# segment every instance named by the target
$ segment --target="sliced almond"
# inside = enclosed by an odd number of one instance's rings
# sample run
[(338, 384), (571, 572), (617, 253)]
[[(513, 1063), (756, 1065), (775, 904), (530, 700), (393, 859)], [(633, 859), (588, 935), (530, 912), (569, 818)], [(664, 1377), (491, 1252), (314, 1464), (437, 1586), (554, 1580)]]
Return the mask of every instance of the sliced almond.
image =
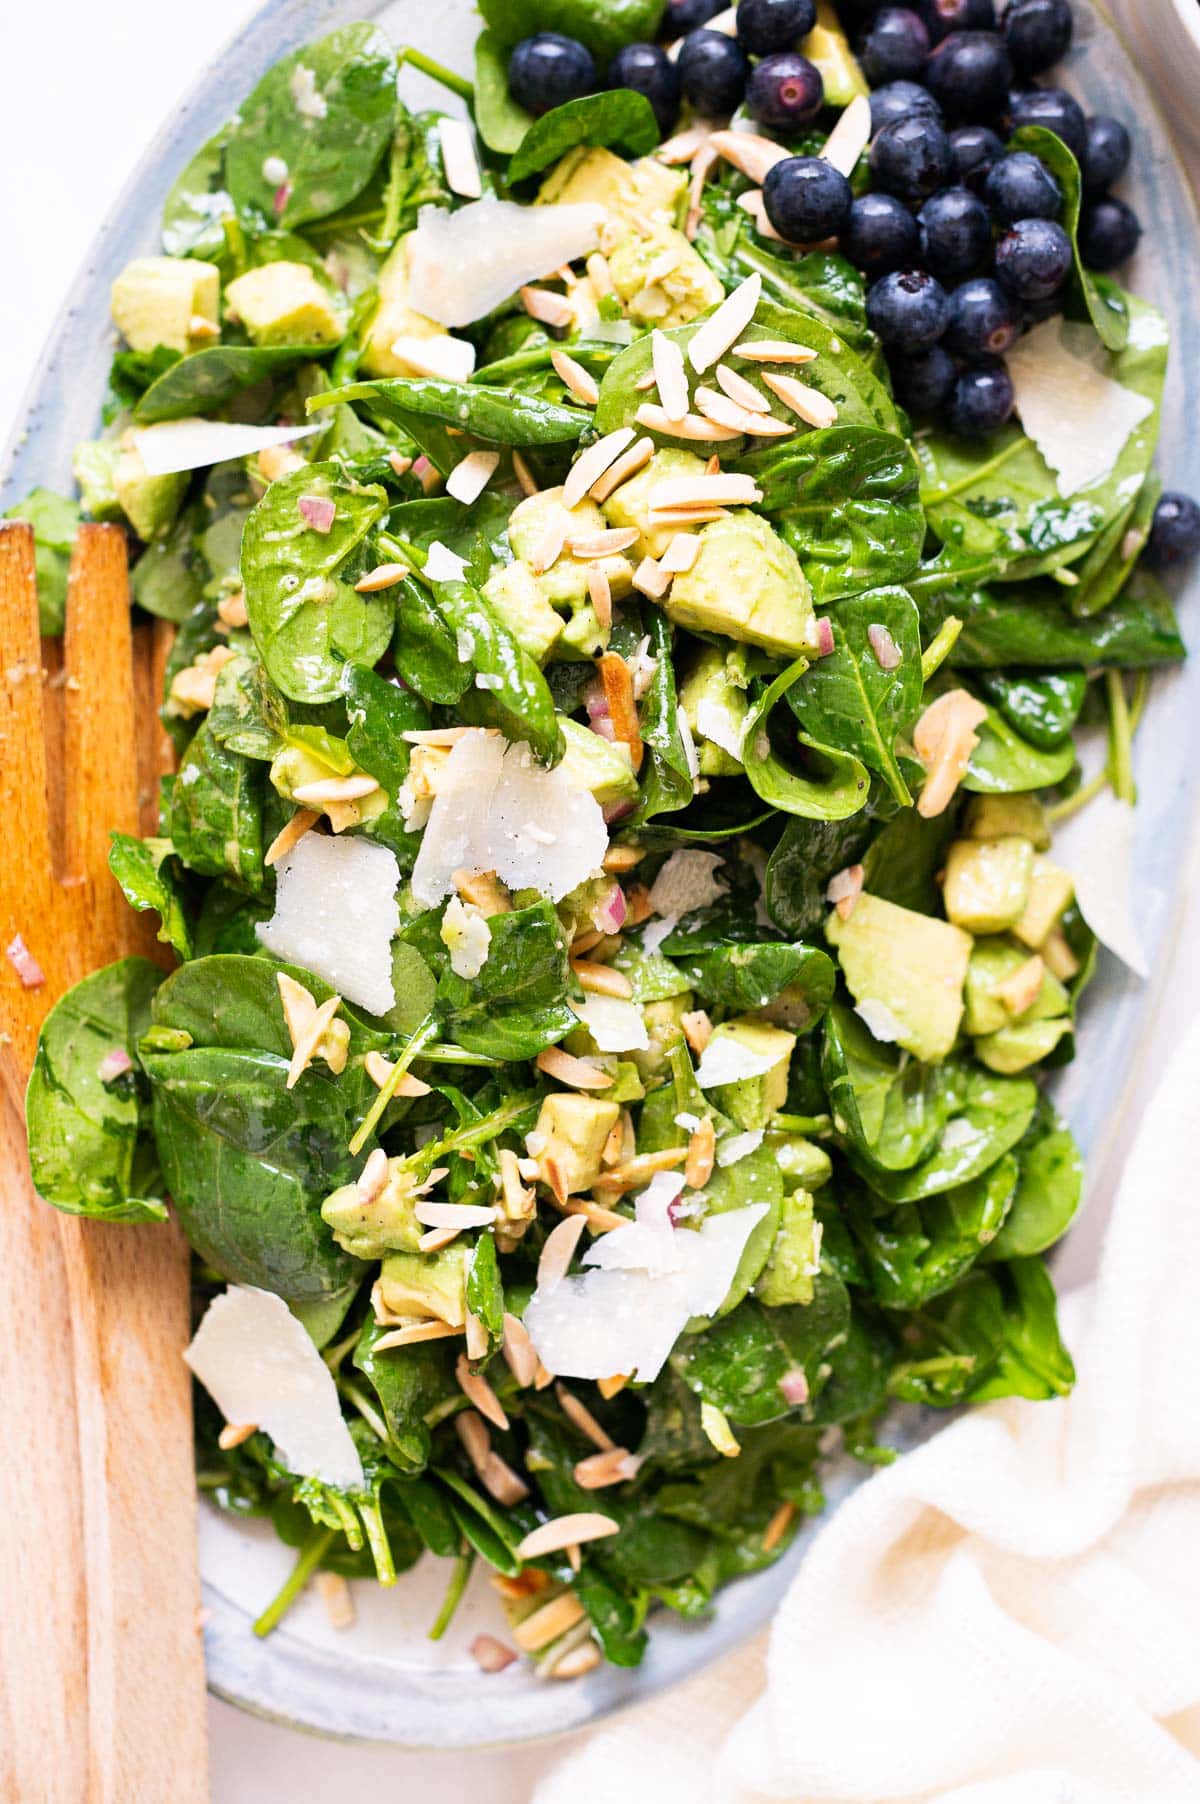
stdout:
[(315, 1056), (319, 1043), (324, 1036), (341, 1004), (341, 998), (335, 995), (329, 998), (316, 1009), (297, 1039), (292, 1058), (289, 1064), (286, 1088), (293, 1089), (300, 1077)]
[(519, 1657), (514, 1651), (496, 1638), (488, 1634), (480, 1634), (475, 1637), (470, 1646), (470, 1653), (480, 1670), (490, 1674), (501, 1672), (514, 1663)]
[(704, 1009), (685, 1012), (680, 1019), (680, 1024), (690, 1050), (699, 1055), (703, 1053), (713, 1033), (713, 1023)]
[(393, 341), (391, 348), (393, 355), (416, 374), (453, 381), (466, 381), (473, 372), (475, 361), (474, 347), (467, 341), (446, 333), (428, 337), (402, 336)]
[(555, 1387), (558, 1400), (565, 1415), (596, 1446), (605, 1452), (614, 1449), (615, 1443), (585, 1404), (563, 1384), (559, 1383)]
[(272, 866), (281, 860), (317, 822), (320, 817), (316, 811), (300, 807), (275, 837), (263, 858), (265, 865)]
[(357, 593), (376, 593), (396, 585), (405, 579), (411, 573), (408, 565), (398, 562), (392, 562), (377, 566), (361, 578), (354, 586)]
[(217, 612), (220, 620), (227, 627), (234, 630), (245, 628), (248, 624), (248, 612), (244, 592), (240, 590), (221, 598), (217, 605)]
[(447, 183), (451, 191), (467, 199), (479, 199), (482, 194), (482, 183), (473, 130), (467, 121), (441, 116), (437, 120), (443, 168)]
[(605, 633), (611, 628), (613, 617), (612, 591), (609, 576), (602, 568), (594, 567), (588, 571), (588, 594), (598, 624)]
[(616, 739), (628, 747), (632, 767), (635, 773), (639, 771), (643, 756), (639, 718), (634, 693), (632, 672), (624, 659), (614, 652), (604, 652), (597, 665)]
[(354, 1626), (356, 1619), (356, 1611), (353, 1596), (349, 1584), (343, 1575), (328, 1571), (319, 1571), (315, 1577), (315, 1587), (325, 1609), (330, 1624), (335, 1630), (344, 1631)]
[(557, 347), (551, 350), (551, 364), (570, 392), (587, 405), (595, 407), (599, 399), (599, 388), (591, 374), (564, 350)]
[(796, 1514), (796, 1507), (791, 1501), (784, 1501), (773, 1514), (764, 1532), (761, 1545), (764, 1552), (769, 1552), (781, 1541)]
[(574, 310), (569, 300), (564, 296), (543, 288), (527, 285), (521, 287), (519, 291), (521, 302), (530, 317), (553, 328), (565, 328), (574, 321)]
[(753, 384), (723, 361), (716, 366), (714, 374), (719, 387), (727, 397), (748, 412), (769, 413), (770, 405)]
[(376, 792), (381, 787), (376, 779), (368, 775), (321, 779), (298, 786), (292, 792), (294, 799), (306, 805), (323, 805), (333, 802), (347, 802), (360, 800)]
[(607, 259), (598, 251), (589, 254), (585, 265), (589, 282), (598, 301), (613, 293), (613, 282)]
[(672, 576), (685, 573), (692, 568), (700, 548), (700, 540), (697, 533), (681, 532), (675, 535), (658, 561), (661, 569)]
[(958, 788), (979, 738), (975, 730), (987, 716), (986, 707), (964, 689), (955, 689), (941, 695), (925, 709), (916, 724), (913, 734), (914, 750), (928, 773), (916, 806), (922, 818), (934, 818), (944, 812)]
[(503, 1318), (502, 1354), (519, 1386), (523, 1388), (531, 1384), (536, 1376), (538, 1358), (532, 1342), (522, 1322), (515, 1315), (506, 1312)]
[(620, 456), (633, 444), (635, 433), (631, 427), (622, 427), (604, 436), (577, 457), (570, 470), (563, 486), (562, 502), (565, 509), (572, 509), (582, 501), (594, 484), (600, 480)]
[(757, 231), (761, 236), (779, 243), (786, 242), (772, 224), (766, 211), (765, 198), (761, 189), (756, 188), (747, 191), (737, 197), (737, 205), (753, 219)]
[(417, 1220), (425, 1226), (443, 1228), (467, 1229), (491, 1227), (495, 1220), (494, 1207), (452, 1203), (441, 1203), (428, 1199), (422, 1199), (415, 1204), (413, 1212)]
[(777, 142), (755, 133), (729, 130), (713, 132), (708, 141), (721, 157), (760, 187), (771, 169), (778, 163), (793, 154)]
[(689, 1139), (684, 1172), (686, 1185), (694, 1189), (700, 1189), (707, 1183), (712, 1174), (715, 1161), (715, 1129), (711, 1118), (705, 1117)]
[[(444, 1227), (429, 1230), (418, 1238), (418, 1250), (423, 1253), (432, 1253), (437, 1252), (450, 1245), (457, 1239), (461, 1230), (456, 1227)], [(480, 1357), (486, 1350), (486, 1344), (477, 1351), (469, 1347), (470, 1357)], [(468, 1334), (470, 1327), (470, 1318), (468, 1318)]]
[(700, 375), (720, 360), (737, 340), (752, 320), (761, 295), (761, 278), (757, 272), (738, 285), (703, 323), (689, 341), (687, 350), (688, 360), (695, 372)]
[(512, 461), (513, 471), (519, 486), (526, 497), (530, 496), (538, 492), (538, 486), (525, 460), (519, 451), (513, 449), (512, 454)]
[(660, 402), (668, 418), (674, 421), (682, 420), (689, 412), (689, 392), (683, 353), (677, 342), (669, 338), (660, 330), (654, 329), (651, 334), (652, 366)]
[(509, 1426), (508, 1417), (490, 1384), (482, 1374), (471, 1372), (465, 1353), (458, 1357), (455, 1368), (455, 1376), (459, 1387), (483, 1417), (501, 1430)]
[(527, 1534), (517, 1546), (516, 1553), (519, 1560), (530, 1560), (563, 1550), (572, 1545), (580, 1545), (618, 1533), (620, 1525), (612, 1518), (596, 1512), (579, 1512), (552, 1519)]
[(746, 340), (733, 347), (733, 354), (745, 360), (759, 362), (806, 364), (815, 360), (818, 353), (811, 348), (787, 341), (765, 340)]
[(696, 405), (705, 418), (749, 436), (768, 437), (792, 436), (796, 430), (794, 425), (771, 414), (746, 410), (723, 394), (702, 385), (697, 388), (695, 395)]
[(471, 452), (457, 464), (447, 477), (445, 486), (447, 494), (465, 505), (471, 505), (484, 490), (499, 465), (500, 452), (478, 449)]
[(493, 1450), (488, 1456), (479, 1475), (483, 1486), (493, 1498), (505, 1507), (511, 1507), (527, 1498), (530, 1494), (529, 1487), (514, 1469), (497, 1453)]
[(570, 1214), (555, 1226), (545, 1240), (539, 1258), (537, 1280), (538, 1288), (548, 1288), (558, 1283), (566, 1275), (586, 1224), (583, 1214)]
[[(394, 1064), (377, 1051), (371, 1051), (364, 1058), (364, 1070), (380, 1090), (391, 1076)], [(392, 1092), (396, 1097), (415, 1098), (430, 1094), (431, 1087), (410, 1072), (404, 1072)]]
[(602, 503), (624, 482), (639, 471), (650, 459), (654, 451), (653, 440), (641, 436), (627, 451), (621, 454), (597, 481), (593, 482), (588, 492), (597, 503)]
[(356, 1182), (357, 1198), (362, 1205), (367, 1206), (379, 1196), (387, 1185), (389, 1174), (388, 1156), (382, 1147), (376, 1147), (369, 1156)]
[(686, 1161), (687, 1148), (670, 1148), (650, 1153), (638, 1154), (621, 1166), (599, 1176), (593, 1184), (593, 1190), (607, 1194), (618, 1194), (643, 1187), (657, 1172), (674, 1169)]
[[(565, 1591), (526, 1617), (512, 1631), (514, 1640), (524, 1652), (535, 1652), (548, 1645), (584, 1618), (585, 1613), (582, 1605), (572, 1591)], [(518, 1548), (518, 1556), (524, 1557)]]
[(597, 1387), (603, 1397), (607, 1400), (618, 1394), (629, 1382), (629, 1374), (617, 1374), (607, 1378), (598, 1380)]
[(230, 1451), (243, 1444), (259, 1430), (257, 1424), (227, 1424), (221, 1430), (218, 1436), (218, 1446), (223, 1451)]
[(843, 111), (820, 152), (820, 156), (849, 178), (870, 141), (872, 133), (872, 125), (870, 101), (865, 95), (857, 95)]
[(1014, 1017), (1022, 1014), (1034, 1004), (1041, 990), (1046, 972), (1045, 960), (1035, 953), (1007, 978), (996, 987), (996, 995), (1006, 1010)]
[(589, 1456), (577, 1462), (573, 1470), (574, 1481), (585, 1490), (603, 1488), (617, 1483), (626, 1482), (636, 1476), (642, 1462), (638, 1457), (623, 1447), (611, 1446), (609, 1450)]
[(547, 1676), (553, 1681), (569, 1681), (586, 1675), (601, 1664), (601, 1652), (595, 1641), (589, 1638), (566, 1651), (556, 1660)]
[(653, 557), (645, 556), (638, 565), (633, 575), (633, 586), (642, 594), (652, 599), (659, 600), (666, 594), (671, 585), (671, 576)]
[(605, 558), (621, 554), (636, 544), (640, 535), (636, 527), (624, 528), (614, 528), (567, 538), (566, 545), (572, 556), (586, 561)]
[(664, 436), (705, 443), (726, 442), (741, 435), (738, 431), (719, 425), (696, 414), (688, 413), (681, 419), (671, 420), (662, 407), (652, 403), (641, 403), (638, 408), (635, 417), (638, 424)]
[(535, 575), (542, 575), (553, 566), (564, 549), (567, 522), (561, 513), (556, 512), (549, 521), (538, 544), (530, 556), (529, 565)]
[(394, 475), (401, 478), (409, 473), (413, 466), (414, 459), (410, 456), (406, 456), (394, 451), (389, 453), (387, 461)]
[(545, 1049), (536, 1057), (537, 1068), (556, 1081), (581, 1090), (601, 1090), (611, 1087), (614, 1081), (612, 1075), (598, 1068), (587, 1060), (573, 1056), (557, 1046)]
[[(466, 1356), (469, 1363), (478, 1363), (486, 1357), (489, 1349), (490, 1338), (484, 1323), (468, 1308), (466, 1312), (465, 1331)], [(456, 1234), (458, 1230), (451, 1228), (440, 1231)]]
[(469, 1409), (459, 1412), (454, 1418), (454, 1427), (473, 1467), (477, 1472), (481, 1472), (491, 1450), (491, 1438), (486, 1424), (477, 1411)]
[(684, 231), (689, 241), (694, 240), (703, 217), (703, 189), (719, 158), (715, 149), (709, 141), (701, 146), (691, 160), (687, 210)]
[(839, 413), (836, 405), (820, 391), (799, 381), (793, 377), (768, 370), (763, 372), (763, 381), (798, 417), (815, 428), (827, 428), (836, 422)]
[(460, 1336), (462, 1328), (453, 1327), (441, 1321), (430, 1320), (403, 1326), (380, 1337), (373, 1345), (373, 1353), (421, 1342)]
[(659, 145), (653, 153), (654, 160), (673, 166), (689, 162), (702, 145), (708, 141), (711, 135), (709, 127), (698, 124), (686, 129)]
[(573, 972), (585, 992), (626, 1000), (632, 998), (633, 986), (629, 977), (624, 973), (602, 963), (582, 958), (575, 958), (570, 961)]
[(754, 505), (762, 501), (763, 493), (752, 476), (733, 473), (719, 473), (661, 481), (649, 493), (649, 507), (654, 512), (711, 507), (715, 505)]

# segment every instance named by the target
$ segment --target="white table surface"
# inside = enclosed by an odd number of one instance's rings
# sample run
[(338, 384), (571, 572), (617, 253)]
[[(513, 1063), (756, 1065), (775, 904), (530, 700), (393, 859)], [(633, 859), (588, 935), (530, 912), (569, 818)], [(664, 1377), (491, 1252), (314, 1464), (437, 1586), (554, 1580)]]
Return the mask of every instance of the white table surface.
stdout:
[[(6, 173), (4, 203), (5, 279), (0, 285), (0, 432), (13, 420), (64, 290), (146, 141), (206, 61), (254, 9), (243, 0), (207, 0), (183, 10), (165, 0), (66, 0), (55, 9), (51, 34), (41, 7), (5, 8), (3, 48), (8, 69), (29, 72), (30, 80), (10, 80), (0, 118), (0, 166)], [(522, 1804), (555, 1754), (551, 1748), (463, 1755), (406, 1752), (321, 1741), (258, 1721), (216, 1700), (210, 1700), (212, 1795), (217, 1804), (338, 1804), (369, 1791), (423, 1804), (474, 1796), (493, 1804)], [(1200, 998), (1200, 853), (1192, 859), (1189, 912), (1182, 925), (1153, 1043), (1138, 1075), (1126, 1128), (1137, 1121), (1165, 1056), (1178, 1041)], [(1111, 10), (1135, 28), (1146, 67), (1161, 45), (1152, 26), (1162, 21), (1168, 0), (1110, 0)]]

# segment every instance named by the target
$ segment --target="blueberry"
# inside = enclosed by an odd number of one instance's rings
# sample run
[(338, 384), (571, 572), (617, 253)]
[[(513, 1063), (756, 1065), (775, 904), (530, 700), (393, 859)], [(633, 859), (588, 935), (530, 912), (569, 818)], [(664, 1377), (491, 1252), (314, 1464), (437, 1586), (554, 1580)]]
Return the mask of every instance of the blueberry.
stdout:
[(1014, 391), (1010, 376), (1002, 363), (975, 366), (963, 372), (957, 379), (948, 410), (949, 427), (958, 436), (974, 440), (985, 439), (997, 432), (1011, 417), (1014, 404)]
[(976, 124), (957, 127), (949, 136), (954, 172), (959, 181), (976, 189), (980, 188), (996, 158), (1002, 154), (1003, 144), (998, 135), (986, 126)]
[(904, 352), (916, 352), (928, 349), (942, 336), (948, 316), (949, 302), (945, 290), (935, 278), (923, 270), (910, 269), (887, 273), (869, 289), (866, 302), (868, 323), (884, 344)]
[(1078, 234), (1081, 259), (1088, 268), (1102, 272), (1108, 271), (1127, 261), (1137, 248), (1142, 229), (1136, 214), (1123, 200), (1109, 196), (1088, 203), (1082, 212)]
[(660, 34), (672, 42), (707, 24), (709, 20), (726, 10), (724, 0), (668, 0), (660, 26)]
[(860, 41), (858, 55), (864, 73), (873, 86), (899, 79), (918, 79), (924, 69), (930, 50), (930, 35), (921, 18), (914, 11), (901, 7), (884, 7), (877, 13)]
[(983, 193), (998, 224), (1006, 225), (1023, 218), (1058, 218), (1062, 212), (1063, 196), (1059, 183), (1038, 157), (1026, 152), (1010, 152), (996, 160), (987, 178)]
[(1177, 565), (1190, 560), (1200, 552), (1200, 507), (1193, 499), (1180, 493), (1166, 492), (1161, 497), (1155, 510), (1147, 552), (1148, 560), (1162, 567)]
[(951, 162), (949, 143), (943, 128), (937, 121), (925, 115), (917, 114), (904, 117), (887, 126), (876, 137), (870, 150), (870, 168), (876, 186), (904, 200), (921, 201), (944, 185), (949, 175)]
[(894, 355), (890, 362), (894, 391), (902, 406), (913, 414), (926, 415), (937, 413), (946, 405), (957, 379), (957, 369), (951, 356), (938, 345), (912, 356)]
[(1053, 88), (1035, 89), (1013, 95), (1010, 106), (1010, 117), (1014, 128), (1026, 125), (1042, 126), (1058, 135), (1082, 164), (1086, 149), (1086, 120), (1079, 103), (1064, 90)]
[(1085, 151), (1082, 168), (1084, 190), (1089, 193), (1103, 193), (1123, 174), (1130, 161), (1132, 147), (1129, 133), (1125, 126), (1115, 118), (1101, 115), (1087, 119)]
[(969, 362), (1002, 355), (1015, 341), (1019, 330), (1019, 319), (1012, 300), (993, 278), (979, 277), (963, 283), (950, 294), (948, 321), (944, 339), (947, 348)]
[(996, 245), (996, 269), (999, 280), (1018, 299), (1033, 302), (1045, 300), (1056, 294), (1066, 281), (1072, 268), (1073, 258), (1071, 243), (1060, 225), (1042, 218), (1016, 221), (1001, 238)]
[(793, 47), (811, 31), (816, 21), (815, 0), (739, 0), (736, 14), (737, 36), (744, 49), (750, 54), (762, 56)]
[(607, 83), (608, 88), (629, 88), (644, 95), (654, 111), (661, 133), (665, 137), (672, 131), (678, 115), (680, 100), (680, 81), (677, 68), (660, 46), (644, 43), (636, 43), (623, 47), (613, 58), (608, 68)]
[(941, 109), (927, 89), (911, 81), (899, 80), (877, 88), (870, 96), (872, 134), (876, 135), (889, 124), (915, 113), (930, 117), (940, 123), (942, 118)]
[(925, 23), (932, 42), (937, 43), (952, 31), (971, 30), (993, 30), (997, 27), (994, 0), (918, 0), (917, 7)]
[(926, 83), (948, 117), (958, 121), (986, 121), (1001, 113), (1006, 103), (1012, 76), (1011, 63), (1003, 41), (997, 33), (979, 31), (963, 31), (950, 34), (932, 53), (926, 71)]
[(1024, 75), (1037, 74), (1049, 68), (1062, 58), (1072, 41), (1073, 19), (1069, 0), (1013, 0), (1004, 17), (1003, 30), (1014, 67)]
[(508, 72), (508, 86), (513, 99), (530, 114), (538, 115), (587, 93), (595, 86), (596, 74), (594, 59), (584, 45), (559, 33), (545, 32), (521, 40), (512, 51)]
[(819, 157), (786, 157), (770, 169), (763, 183), (763, 195), (766, 213), (771, 225), (785, 239), (794, 243), (815, 242), (840, 232), (848, 217), (853, 196), (849, 181), (829, 163)]
[(824, 84), (819, 70), (799, 52), (790, 50), (764, 57), (752, 68), (746, 87), (745, 104), (756, 122), (770, 130), (798, 132), (812, 120), (822, 107), (824, 99)]
[(991, 260), (992, 232), (987, 209), (979, 198), (964, 187), (951, 187), (939, 191), (926, 202), (919, 212), (921, 263), (942, 280), (956, 280), (972, 273)]
[(920, 236), (916, 220), (908, 208), (892, 196), (880, 193), (869, 193), (853, 201), (847, 221), (841, 232), (841, 249), (848, 259), (872, 279), (891, 270), (914, 265), (918, 258)]
[(750, 68), (749, 60), (737, 41), (718, 31), (696, 30), (684, 40), (677, 62), (683, 94), (698, 112), (711, 116), (726, 116), (732, 113), (742, 101)]

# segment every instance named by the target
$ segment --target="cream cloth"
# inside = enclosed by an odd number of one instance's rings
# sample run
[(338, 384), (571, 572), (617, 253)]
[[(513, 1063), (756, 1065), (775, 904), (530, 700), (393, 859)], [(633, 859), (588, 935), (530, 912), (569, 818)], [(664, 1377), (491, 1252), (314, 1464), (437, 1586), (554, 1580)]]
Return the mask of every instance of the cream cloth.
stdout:
[(1064, 1304), (1064, 1332), (1080, 1373), (1072, 1396), (1052, 1403), (998, 1402), (954, 1421), (929, 1443), (865, 1483), (819, 1534), (766, 1636), (683, 1688), (592, 1735), (546, 1775), (533, 1804), (734, 1804), (770, 1799), (863, 1804), (1199, 1804), (1200, 1784), (1200, 1020), (1177, 1051), (1133, 1147), (1120, 1186), (1096, 1281)]

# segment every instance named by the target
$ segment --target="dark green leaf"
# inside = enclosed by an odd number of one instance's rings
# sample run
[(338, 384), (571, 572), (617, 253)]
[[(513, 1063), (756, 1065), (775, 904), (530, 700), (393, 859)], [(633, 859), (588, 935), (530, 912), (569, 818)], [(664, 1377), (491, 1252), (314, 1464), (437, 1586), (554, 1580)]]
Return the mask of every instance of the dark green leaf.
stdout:
[(517, 104), (509, 92), (507, 75), (508, 55), (499, 37), (486, 28), (478, 36), (475, 46), (475, 71), (473, 111), (477, 130), (484, 143), (489, 149), (501, 154), (510, 154), (518, 148), (533, 122), (533, 117)]
[(680, 732), (677, 694), (671, 654), (671, 627), (659, 609), (651, 609), (646, 622), (651, 643), (650, 652), (656, 661), (654, 674), (640, 709), (640, 730), (646, 759), (641, 779), (641, 799), (633, 819), (638, 825), (660, 814), (684, 808), (691, 802), (694, 791), (693, 777)]
[[(571, 444), (579, 438), (590, 420), (581, 408), (566, 408), (517, 390), (426, 378), (389, 377), (353, 383), (315, 396), (309, 404), (309, 412), (338, 403), (363, 401), (407, 429), (416, 420), (429, 420), (492, 443), (522, 447)], [(462, 447), (454, 440), (433, 459), (443, 474), (462, 458)]]
[(732, 1422), (756, 1425), (774, 1420), (792, 1410), (780, 1388), (781, 1380), (799, 1370), (805, 1371), (811, 1397), (819, 1387), (819, 1370), (829, 1349), (844, 1337), (849, 1323), (849, 1300), (842, 1281), (823, 1267), (816, 1280), (813, 1301), (808, 1305), (766, 1309), (751, 1298), (702, 1333), (682, 1338), (672, 1356), (673, 1367), (698, 1396), (720, 1409)]
[(225, 242), (222, 222), (234, 214), (233, 202), (224, 185), (224, 153), (230, 128), (226, 126), (213, 136), (193, 157), (173, 183), (164, 206), (162, 225), (163, 248), (170, 256), (195, 256), (206, 259), (218, 256), (223, 251)]
[(396, 1455), (414, 1471), (425, 1467), (433, 1441), (425, 1419), (427, 1413), (458, 1393), (453, 1371), (454, 1360), (445, 1343), (423, 1343), (375, 1352), (375, 1344), (386, 1331), (369, 1313), (353, 1353), (353, 1364), (366, 1377), (378, 1397)]
[(780, 930), (798, 938), (813, 934), (823, 923), (829, 910), (825, 892), (833, 875), (861, 860), (874, 826), (864, 813), (843, 820), (825, 821), (806, 820), (790, 817), (767, 863), (763, 894), (765, 909)]
[(1074, 1367), (1058, 1333), (1054, 1288), (1040, 1260), (1029, 1258), (974, 1271), (948, 1293), (904, 1319), (901, 1331), (904, 1360), (894, 1370), (889, 1387), (895, 1396), (940, 1407), (1012, 1395), (1038, 1400), (1068, 1394), (1074, 1382)]
[(782, 944), (769, 942), (718, 944), (689, 955), (685, 935), (674, 934), (665, 943), (665, 950), (677, 960), (683, 978), (702, 1003), (737, 1012), (765, 1007), (783, 995), (788, 1003), (787, 1025), (805, 1032), (818, 1021), (832, 999), (836, 974), (831, 958), (823, 951), (803, 944)]
[(960, 1185), (986, 1171), (1017, 1144), (1032, 1121), (1038, 1098), (1037, 1086), (1027, 1077), (1002, 1077), (975, 1066), (965, 1067), (938, 1145), (909, 1170), (886, 1171), (874, 1166), (851, 1146), (850, 1160), (880, 1197), (893, 1204), (914, 1202)]
[(1121, 597), (1099, 614), (1085, 620), (1074, 619), (1064, 603), (1062, 590), (1054, 582), (1021, 586), (999, 585), (990, 590), (947, 587), (934, 594), (921, 593), (919, 603), (925, 635), (930, 637), (948, 616), (956, 616), (964, 627), (949, 657), (952, 667), (1089, 667), (1108, 663), (1124, 668), (1144, 668), (1180, 660), (1185, 653), (1171, 601), (1163, 587), (1149, 573), (1138, 570)]
[(505, 1060), (529, 1059), (579, 1026), (565, 999), (572, 988), (565, 944), (556, 913), (549, 903), (541, 900), (531, 906), (490, 917), (491, 941), (486, 961), (476, 979), (463, 979), (447, 968), (438, 985), (438, 1000), (447, 1036), (466, 1049)]
[(1016, 1194), (1000, 1234), (988, 1250), (987, 1258), (1010, 1259), (1041, 1253), (1057, 1241), (1069, 1226), (1082, 1200), (1083, 1168), (1079, 1152), (1069, 1128), (1044, 1098), (1030, 1128), (1016, 1149), (1021, 1169)]
[(772, 748), (768, 726), (773, 707), (810, 668), (804, 658), (787, 667), (765, 690), (747, 717), (743, 747), (743, 762), (747, 778), (760, 798), (788, 814), (824, 821), (845, 819), (863, 809), (868, 799), (868, 779), (865, 767), (855, 758), (800, 731), (795, 742), (815, 759), (815, 775), (806, 774), (785, 765)]
[(577, 146), (617, 147), (630, 156), (640, 156), (656, 148), (660, 135), (656, 117), (646, 97), (630, 88), (617, 87), (566, 102), (537, 118), (528, 128), (508, 166), (508, 181), (515, 184), (543, 171)]
[(253, 892), (263, 888), (263, 818), (264, 776), (256, 765), (219, 744), (206, 721), (192, 737), (172, 790), (169, 837), (184, 864), (202, 876), (226, 878)]
[(484, 0), (479, 9), (490, 28), (508, 49), (525, 37), (544, 31), (555, 31), (584, 43), (603, 64), (618, 50), (627, 43), (653, 40), (663, 11), (663, 0), (607, 0), (599, 7), (586, 0)]
[[(537, 664), (473, 586), (463, 580), (433, 584), (434, 606), (452, 635), (457, 652), (474, 682), (459, 698), (460, 713), (469, 721), (498, 727), (509, 740), (526, 742), (541, 761), (552, 765), (562, 754), (562, 739), (550, 690)], [(482, 677), (486, 687), (473, 680)]]
[(179, 419), (218, 410), (244, 390), (328, 354), (328, 345), (251, 346), (213, 345), (180, 358), (153, 381), (135, 405), (135, 417), (141, 425)]
[(978, 681), (982, 693), (997, 709), (1009, 725), (1038, 750), (1052, 750), (1068, 737), (1077, 719), (1087, 691), (1087, 674), (1081, 670), (1036, 672), (1015, 670), (983, 673)]
[[(816, 661), (787, 691), (788, 704), (812, 740), (850, 754), (884, 777), (896, 800), (907, 807), (912, 799), (895, 754), (896, 735), (909, 732), (920, 709), (922, 694), (920, 623), (916, 605), (904, 588), (877, 589), (841, 603), (833, 620), (834, 650)], [(893, 669), (885, 668), (869, 636), (876, 627), (886, 630), (899, 657)]]
[(1017, 1159), (1010, 1153), (978, 1177), (919, 1203), (900, 1206), (880, 1205), (866, 1189), (852, 1188), (842, 1204), (860, 1247), (877, 1300), (887, 1308), (914, 1310), (953, 1286), (994, 1241), (1014, 1198), (1018, 1174)]
[(485, 1328), (493, 1347), (498, 1345), (503, 1333), (503, 1320), (505, 1309), (504, 1290), (497, 1257), (495, 1237), (492, 1232), (484, 1232), (476, 1241), (467, 1273), (466, 1290), (467, 1306)]
[(190, 958), (192, 952), (190, 928), (181, 885), (177, 875), (173, 843), (166, 839), (144, 839), (113, 832), (109, 857), (109, 867), (128, 901), (135, 909), (156, 911), (161, 919), (157, 939), (171, 946), (182, 959)]
[(180, 512), (166, 537), (148, 544), (131, 570), (130, 585), (133, 602), (157, 617), (180, 625), (190, 615), (202, 599), (204, 584), (204, 566), (196, 541), (201, 519), (200, 503), (194, 503)]

